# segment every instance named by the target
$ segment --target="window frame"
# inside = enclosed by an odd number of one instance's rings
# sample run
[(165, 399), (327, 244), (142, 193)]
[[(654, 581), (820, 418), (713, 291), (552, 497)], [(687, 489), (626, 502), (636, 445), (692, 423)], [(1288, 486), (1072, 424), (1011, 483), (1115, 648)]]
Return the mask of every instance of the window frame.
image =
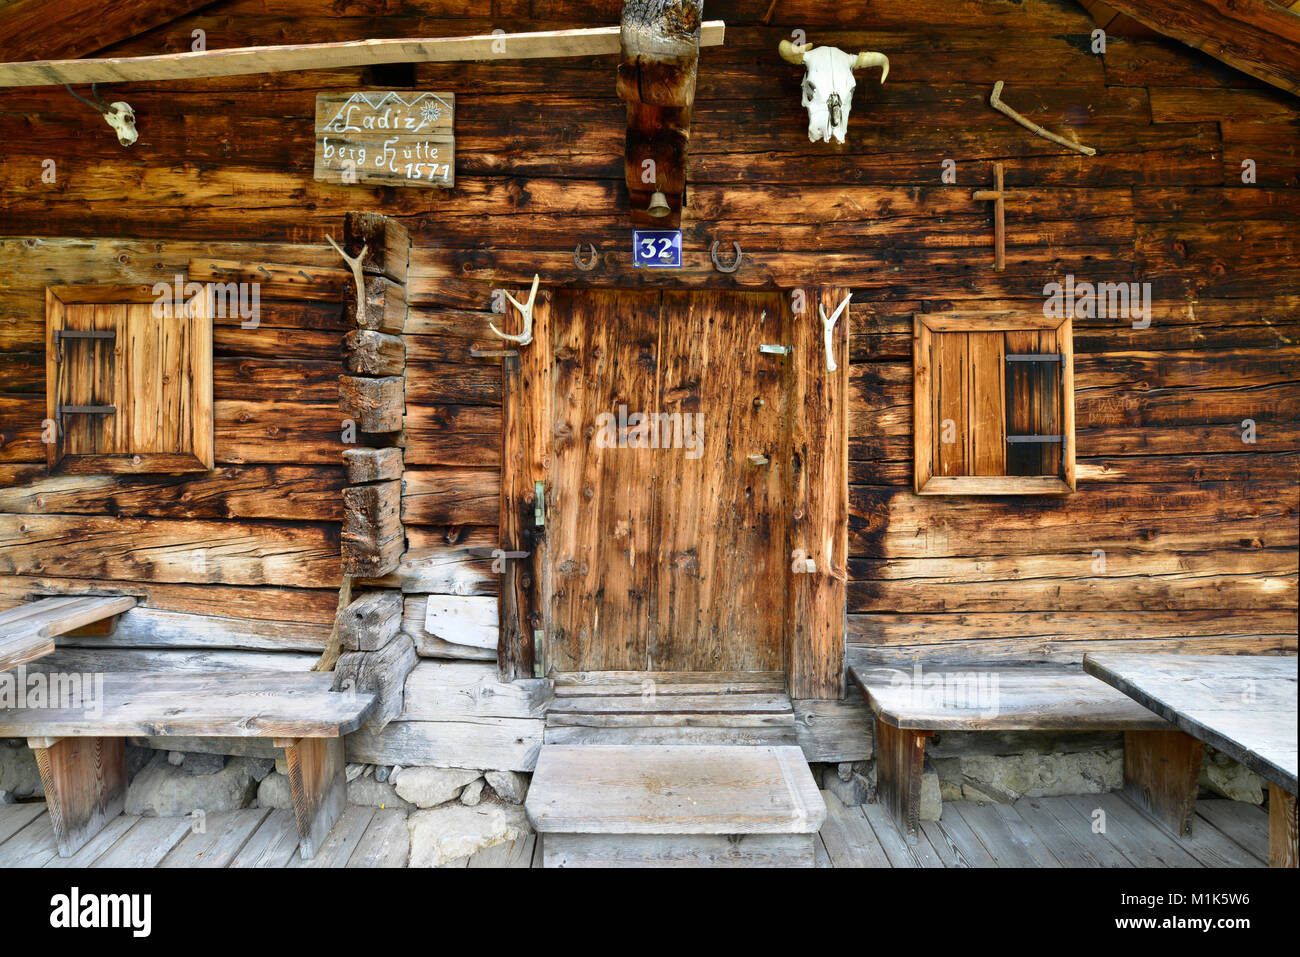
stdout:
[[(1074, 394), (1072, 320), (1049, 318), (1027, 312), (1023, 314), (972, 315), (914, 313), (913, 318), (913, 429), (914, 488), (917, 495), (1063, 495), (1076, 491)], [(1062, 476), (937, 476), (933, 474), (933, 435), (931, 358), (934, 333), (952, 333), (1037, 331), (1056, 330), (1060, 342), (1062, 401)]]
[[(191, 361), (188, 451), (99, 454), (71, 454), (64, 451), (64, 439), (62, 435), (46, 445), (47, 468), (51, 474), (149, 474), (207, 472), (215, 468), (213, 385), (213, 329), (211, 299), (205, 286), (203, 292), (186, 300), (187, 353)], [(54, 333), (64, 327), (65, 307), (79, 305), (152, 305), (160, 298), (151, 284), (88, 284), (69, 286), (47, 286), (45, 323), (46, 375), (46, 421), (57, 422), (59, 398), (56, 385), (58, 381), (57, 354)], [(123, 343), (114, 346), (114, 361), (119, 364)]]

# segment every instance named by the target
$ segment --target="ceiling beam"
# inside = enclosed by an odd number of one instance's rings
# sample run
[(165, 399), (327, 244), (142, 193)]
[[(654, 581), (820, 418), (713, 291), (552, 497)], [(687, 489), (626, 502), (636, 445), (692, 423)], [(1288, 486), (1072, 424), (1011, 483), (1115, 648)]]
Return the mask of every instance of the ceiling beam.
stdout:
[(0, 6), (0, 49), (7, 60), (24, 60), (83, 57), (144, 33), (209, 4), (213, 0), (16, 0)]
[(1268, 0), (1105, 0), (1105, 4), (1149, 28), (1204, 52), (1253, 77), (1294, 94), (1300, 94), (1300, 16)]
[[(309, 70), (361, 67), (392, 63), (480, 61), (608, 55), (622, 52), (619, 27), (597, 28), (444, 38), (364, 40), (314, 44), (235, 48), (142, 57), (59, 60), (0, 64), (0, 87), (122, 82), (146, 82)], [(708, 46), (722, 45), (725, 28), (722, 20), (703, 23), (699, 43)]]

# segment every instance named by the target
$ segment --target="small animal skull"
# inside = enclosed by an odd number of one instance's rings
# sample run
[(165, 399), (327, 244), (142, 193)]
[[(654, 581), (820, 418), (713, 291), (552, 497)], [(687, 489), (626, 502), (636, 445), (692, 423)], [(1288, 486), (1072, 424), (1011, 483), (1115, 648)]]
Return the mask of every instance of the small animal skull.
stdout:
[(788, 62), (805, 67), (802, 104), (809, 112), (809, 141), (844, 142), (856, 81), (852, 72), (857, 68), (877, 66), (882, 68), (881, 82), (885, 82), (889, 69), (889, 59), (880, 52), (864, 52), (854, 55), (835, 48), (808, 45), (796, 46), (787, 40), (780, 43), (780, 55)]
[(102, 113), (106, 121), (116, 132), (120, 143), (124, 146), (131, 146), (137, 141), (138, 137), (135, 114), (131, 106), (122, 100), (111, 103), (108, 109)]

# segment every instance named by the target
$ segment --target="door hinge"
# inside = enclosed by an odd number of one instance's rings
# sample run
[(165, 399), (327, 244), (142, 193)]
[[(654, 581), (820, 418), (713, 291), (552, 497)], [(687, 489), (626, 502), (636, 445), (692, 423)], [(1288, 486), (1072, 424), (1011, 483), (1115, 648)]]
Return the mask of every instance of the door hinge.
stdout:
[(534, 629), (533, 638), (534, 678), (541, 678), (545, 676), (544, 648), (544, 631), (541, 629)]
[(544, 526), (545, 522), (545, 486), (543, 481), (537, 481), (535, 484), (535, 497), (534, 520), (535, 526)]

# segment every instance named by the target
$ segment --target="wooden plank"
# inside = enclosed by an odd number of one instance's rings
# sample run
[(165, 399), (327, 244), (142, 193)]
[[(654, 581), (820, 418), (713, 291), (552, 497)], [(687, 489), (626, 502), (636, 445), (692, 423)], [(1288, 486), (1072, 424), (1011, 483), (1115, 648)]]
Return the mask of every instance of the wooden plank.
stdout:
[(401, 868), (406, 866), (409, 858), (410, 840), (406, 811), (380, 808), (376, 810), (364, 834), (346, 863), (347, 868)]
[(787, 667), (791, 697), (837, 699), (843, 697), (847, 566), (849, 421), (848, 417), (849, 319), (842, 315), (827, 338), (823, 325), (848, 296), (847, 288), (821, 287), (807, 300), (802, 314), (794, 314), (782, 303), (782, 313), (790, 327), (792, 378), (788, 397), (794, 455), (790, 465), (788, 494), (791, 558), (801, 552), (815, 563), (815, 572), (795, 575), (786, 611)]
[(140, 816), (122, 814), (110, 821), (78, 851), (69, 857), (54, 856), (43, 866), (47, 868), (84, 868), (93, 866), (98, 859), (122, 841), (130, 830), (141, 820)]
[(844, 701), (824, 700), (797, 700), (793, 702), (798, 743), (810, 762), (840, 762), (868, 760), (872, 755), (871, 716), (864, 702), (851, 698)]
[(236, 857), (270, 813), (266, 807), (213, 813), (205, 816), (203, 820), (204, 831), (191, 830), (157, 865), (162, 868), (225, 868)]
[(780, 694), (784, 692), (786, 681), (785, 672), (671, 671), (658, 672), (644, 671), (558, 672), (552, 679), (557, 698), (592, 695), (613, 696), (729, 694), (755, 693)]
[(176, 844), (190, 832), (192, 822), (188, 817), (172, 818), (141, 817), (131, 829), (127, 831), (115, 845), (94, 862), (97, 868), (152, 868), (158, 866)]
[(1297, 824), (1297, 802), (1296, 795), (1285, 791), (1276, 784), (1270, 783), (1269, 792), (1269, 867), (1294, 868), (1300, 866), (1300, 852), (1297, 841), (1300, 836), (1300, 828)]
[(543, 718), (551, 697), (548, 684), (544, 679), (522, 679), (508, 682), (500, 680), (497, 670), (485, 662), (443, 662), (426, 660), (419, 663), (406, 680), (403, 720), (454, 720), (462, 717), (487, 716), (514, 718)]
[[(539, 481), (544, 489), (553, 486), (551, 445), (555, 441), (552, 420), (554, 363), (552, 312), (557, 300), (548, 289), (540, 292), (533, 309), (534, 346), (503, 359), (501, 392), (503, 411), (501, 466), (497, 503), (501, 551), (527, 554), (504, 560), (497, 650), (498, 665), (502, 679), (535, 678), (544, 664), (534, 643), (535, 633), (542, 631), (544, 645), (549, 631), (549, 546), (546, 520), (539, 526), (536, 521), (537, 506), (546, 507), (546, 492), (538, 503), (536, 492)], [(523, 319), (518, 310), (511, 308), (500, 326), (508, 334), (521, 335)]]
[(1058, 798), (1035, 798), (1021, 797), (1013, 807), (1021, 818), (1047, 847), (1062, 866), (1074, 868), (1124, 868), (1133, 866), (1129, 860), (1111, 846), (1104, 835), (1091, 829), (1088, 823), (1071, 808), (1057, 808)]
[(61, 596), (42, 599), (0, 612), (0, 635), (7, 639), (26, 633), (44, 638), (52, 638), (127, 611), (137, 604), (133, 596)]
[(4, 5), (0, 13), (0, 41), (7, 60), (24, 60), (39, 57), (83, 57), (150, 31), (162, 25), (181, 18), (204, 5), (203, 0), (183, 0), (177, 3), (151, 0), (96, 0), (90, 3), (51, 3), (46, 0), (16, 0)]
[(1178, 839), (1148, 819), (1142, 810), (1114, 794), (1095, 794), (1078, 796), (1068, 796), (1063, 799), (1087, 822), (1104, 828), (1106, 838), (1137, 867), (1177, 868), (1200, 867), (1200, 863), (1180, 846)]
[(922, 730), (1041, 730), (1056, 728), (1079, 730), (1167, 730), (1167, 722), (1082, 673), (1056, 668), (981, 667), (963, 671), (952, 668), (923, 668), (919, 664), (914, 667), (851, 666), (850, 672), (879, 720), (892, 726)]
[(825, 808), (801, 752), (796, 748), (666, 746), (657, 748), (588, 746), (584, 747), (547, 746), (542, 749), (526, 802), (530, 820), (539, 832), (609, 834), (788, 834), (817, 832), (825, 817)]
[[(294, 813), (299, 835), (301, 860), (311, 861), (322, 848), (331, 829), (343, 813), (346, 805), (347, 784), (344, 773), (345, 751), (342, 738), (276, 738), (277, 744), (284, 747)], [(346, 855), (340, 863), (346, 862)]]
[(926, 822), (925, 832), (933, 838), (937, 835), (939, 839), (931, 843), (944, 845), (947, 853), (967, 867), (995, 867), (997, 864), (961, 814), (953, 812), (945, 815), (937, 822)]
[(932, 732), (901, 729), (878, 719), (875, 723), (875, 745), (877, 757), (877, 778), (878, 800), (902, 833), (910, 841), (915, 843), (919, 818), (920, 793), (923, 769), (925, 740)]
[(702, 867), (715, 868), (738, 867), (814, 867), (814, 833), (678, 834), (633, 833), (625, 834), (548, 832), (543, 841), (543, 867), (643, 868), (648, 867)]
[(1153, 819), (1179, 837), (1191, 836), (1204, 747), (1202, 742), (1176, 729), (1162, 731), (1126, 731), (1124, 737), (1124, 793), (1132, 802), (1146, 811)]
[(1203, 820), (1197, 825), (1206, 825), (1224, 834), (1261, 861), (1267, 860), (1269, 841), (1271, 832), (1268, 812), (1261, 808), (1235, 801), (1210, 799), (1198, 802), (1197, 813)]
[(281, 868), (287, 866), (290, 860), (298, 857), (299, 836), (293, 811), (285, 809), (277, 809), (270, 812), (227, 865), (232, 868), (259, 867)]
[[(546, 502), (548, 568), (544, 576), (550, 598), (545, 653), (546, 672), (586, 670), (690, 669), (690, 643), (666, 644), (658, 655), (651, 652), (658, 629), (672, 627), (659, 610), (661, 584), (656, 573), (676, 555), (674, 536), (655, 527), (657, 495), (647, 495), (659, 458), (673, 456), (672, 469), (684, 450), (654, 450), (633, 444), (644, 431), (636, 427), (641, 418), (658, 410), (657, 371), (663, 357), (660, 350), (661, 300), (658, 292), (606, 291), (583, 294), (567, 290), (556, 295), (552, 317), (567, 316), (565, 323), (552, 322), (555, 359), (551, 401), (553, 457)], [(692, 535), (690, 547), (702, 544)]]
[(1016, 814), (1014, 808), (1007, 805), (959, 801), (950, 803), (951, 810), (963, 817), (1000, 867), (1060, 868), (1061, 864), (1027, 824)]
[(499, 769), (532, 772), (542, 745), (544, 722), (540, 719), (507, 718), (491, 716), (475, 716), (446, 721), (393, 721), (382, 732), (365, 727), (349, 735), (347, 741), (349, 760), (364, 763), (409, 766), (416, 765), (460, 768), (482, 766)]
[(827, 806), (827, 818), (818, 832), (834, 867), (892, 867), (891, 862), (860, 807), (847, 807), (831, 792), (823, 791), (822, 796)]
[(102, 686), (68, 688), (69, 698), (60, 708), (36, 707), (0, 711), (0, 736), (25, 737), (52, 737), (89, 734), (113, 737), (146, 736), (169, 733), (202, 736), (255, 737), (336, 737), (360, 727), (375, 704), (372, 694), (337, 694), (330, 691), (331, 673), (156, 673), (127, 671), (104, 674)]
[(0, 868), (41, 867), (58, 856), (53, 826), (49, 815), (41, 815), (30, 824), (19, 831), (0, 846)]
[(0, 805), (0, 845), (4, 844), (8, 839), (46, 812), (46, 808), (43, 802), (31, 802), (19, 804)]
[[(371, 807), (350, 805), (342, 810), (336, 825), (321, 835), (322, 844), (313, 856), (297, 856), (292, 858), (287, 866), (291, 868), (309, 867), (314, 868), (344, 868), (365, 837), (370, 824), (378, 809)], [(343, 772), (340, 764), (339, 773)]]
[[(197, 77), (231, 76), (310, 69), (370, 66), (388, 63), (447, 62), (501, 58), (502, 42), (508, 59), (607, 55), (619, 52), (619, 29), (612, 27), (428, 39), (378, 40), (238, 48), (152, 56), (103, 58), (92, 60), (53, 60), (0, 64), (0, 87), (189, 79)], [(722, 21), (709, 21), (702, 25), (700, 43), (705, 46), (721, 45), (724, 29)]]
[(573, 695), (558, 697), (551, 702), (547, 710), (547, 715), (584, 714), (631, 714), (635, 715), (684, 713), (729, 715), (734, 714), (789, 714), (793, 711), (790, 698), (784, 694), (742, 693), (741, 694), (659, 695), (632, 696), (628, 695)]
[[(111, 820), (121, 814), (124, 808), (127, 783), (125, 741), (115, 737), (61, 738), (31, 735), (29, 741), (37, 763), (46, 796), (51, 821), (60, 857), (70, 857), (84, 846)], [(95, 721), (91, 719), (88, 726), (95, 729)]]
[(1293, 657), (1176, 655), (1114, 655), (1104, 653), (1085, 655), (1083, 670), (1116, 687), (1194, 737), (1233, 757), (1266, 779), (1294, 793), (1297, 788), (1297, 659)]
[(931, 847), (929, 840), (919, 826), (914, 839), (906, 838), (883, 803), (863, 804), (859, 809), (869, 823), (872, 831), (888, 859), (891, 867), (898, 868), (944, 867), (943, 857)]

